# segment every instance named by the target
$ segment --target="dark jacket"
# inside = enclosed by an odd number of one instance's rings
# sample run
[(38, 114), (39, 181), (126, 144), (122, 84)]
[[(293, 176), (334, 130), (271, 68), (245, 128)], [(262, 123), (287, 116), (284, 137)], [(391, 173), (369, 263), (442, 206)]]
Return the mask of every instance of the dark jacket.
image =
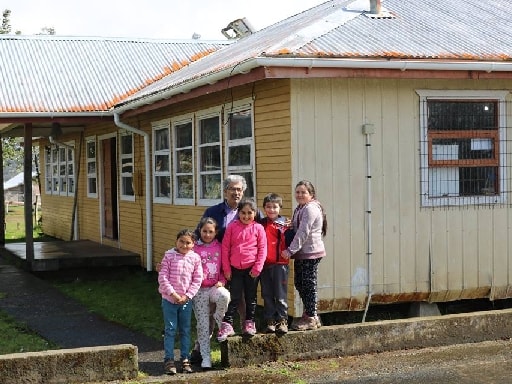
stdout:
[[(225, 201), (210, 207), (206, 209), (202, 216), (202, 217), (210, 217), (214, 219), (217, 223), (218, 228), (218, 232), (216, 237), (219, 242), (222, 242), (226, 228), (225, 222), (225, 218), (231, 210), (228, 206)], [(259, 210), (257, 211), (255, 222), (261, 223), (264, 218), (263, 213)], [(197, 227), (195, 232), (198, 239), (200, 238), (200, 234), (199, 227)]]

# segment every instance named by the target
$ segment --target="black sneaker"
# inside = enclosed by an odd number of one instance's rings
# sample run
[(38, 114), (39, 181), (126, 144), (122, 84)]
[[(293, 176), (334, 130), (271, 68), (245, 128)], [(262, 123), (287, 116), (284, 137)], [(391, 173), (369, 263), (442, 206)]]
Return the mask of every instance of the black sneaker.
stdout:
[(194, 349), (191, 351), (190, 358), (190, 363), (194, 365), (198, 365), (201, 364), (202, 360), (202, 358), (201, 354), (199, 350)]
[(276, 330), (276, 322), (273, 320), (268, 320), (267, 323), (265, 330), (265, 333), (274, 333)]

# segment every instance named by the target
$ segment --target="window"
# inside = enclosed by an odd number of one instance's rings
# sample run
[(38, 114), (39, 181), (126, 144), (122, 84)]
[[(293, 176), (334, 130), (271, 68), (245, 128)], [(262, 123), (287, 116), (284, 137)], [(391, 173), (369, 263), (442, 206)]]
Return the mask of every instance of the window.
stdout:
[(133, 133), (129, 133), (127, 134), (122, 134), (120, 138), (120, 150), (121, 176), (121, 199), (126, 200), (134, 200), (133, 178), (134, 168), (133, 140)]
[(153, 126), (153, 142), (154, 146), (153, 153), (153, 170), (154, 180), (153, 184), (154, 196), (154, 201), (157, 202), (170, 203), (171, 199), (171, 183), (170, 150), (170, 125), (169, 121), (155, 123)]
[(47, 146), (45, 150), (45, 192), (48, 194), (68, 196), (74, 195), (75, 191), (75, 176), (74, 153), (74, 148), (71, 143), (66, 143), (61, 145), (57, 145)]
[(227, 162), (227, 174), (238, 174), (245, 177), (247, 184), (247, 189), (244, 195), (246, 197), (255, 197), (254, 171), (254, 143), (253, 128), (252, 109), (250, 105), (245, 105), (234, 109), (228, 112), (226, 120), (227, 124), (226, 140)]
[(221, 146), (220, 115), (218, 113), (212, 116), (202, 116), (197, 118), (197, 138), (198, 142), (197, 147), (198, 171), (198, 191), (200, 203), (204, 205), (212, 205), (222, 198), (222, 169)]
[(505, 104), (504, 99), (506, 92), (494, 91), (432, 91), (423, 90), (417, 91), (420, 96), (421, 122), (421, 189), (423, 206), (482, 204), (495, 203), (504, 201), (505, 159)]
[(192, 119), (188, 119), (173, 124), (174, 141), (175, 145), (174, 150), (175, 157), (174, 162), (174, 172), (175, 176), (174, 181), (174, 200), (176, 204), (185, 204), (194, 205), (194, 179), (193, 148), (193, 136)]
[(94, 137), (86, 138), (86, 151), (87, 173), (87, 196), (93, 198), (97, 198), (97, 170), (96, 147), (96, 140)]

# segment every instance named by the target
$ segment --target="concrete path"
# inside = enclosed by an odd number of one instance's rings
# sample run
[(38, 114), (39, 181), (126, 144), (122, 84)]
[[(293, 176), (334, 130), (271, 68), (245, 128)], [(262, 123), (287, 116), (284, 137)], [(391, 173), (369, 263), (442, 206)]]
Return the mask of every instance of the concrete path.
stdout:
[(0, 251), (0, 309), (18, 321), (25, 324), (44, 338), (56, 344), (62, 348), (71, 348), (125, 344), (132, 344), (138, 346), (139, 358), (139, 369), (151, 375), (162, 375), (163, 342), (148, 337), (144, 335), (130, 330), (118, 324), (110, 322), (90, 312), (76, 301), (64, 295), (54, 287), (30, 273), (8, 263)]

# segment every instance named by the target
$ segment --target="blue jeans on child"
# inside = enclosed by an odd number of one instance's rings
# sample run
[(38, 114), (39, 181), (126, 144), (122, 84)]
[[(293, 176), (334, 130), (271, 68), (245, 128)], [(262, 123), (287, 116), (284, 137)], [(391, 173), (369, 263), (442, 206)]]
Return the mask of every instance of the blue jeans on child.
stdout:
[(180, 342), (180, 359), (188, 359), (189, 355), (191, 340), (191, 329), (192, 301), (190, 300), (184, 305), (174, 304), (162, 298), (162, 306), (165, 332), (164, 333), (164, 361), (170, 360), (174, 360), (174, 350), (175, 338), (177, 331), (179, 332)]

